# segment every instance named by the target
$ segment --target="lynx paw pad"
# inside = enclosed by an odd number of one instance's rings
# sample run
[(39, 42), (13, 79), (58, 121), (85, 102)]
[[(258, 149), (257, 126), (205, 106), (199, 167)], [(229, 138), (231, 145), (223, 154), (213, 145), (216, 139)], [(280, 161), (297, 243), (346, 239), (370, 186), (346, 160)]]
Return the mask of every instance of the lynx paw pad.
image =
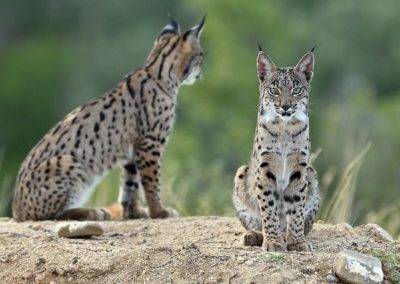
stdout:
[(313, 251), (312, 246), (309, 242), (303, 241), (298, 242), (292, 243), (287, 245), (287, 250), (290, 251), (296, 251), (309, 252)]
[(262, 246), (263, 240), (262, 232), (250, 231), (244, 234), (242, 238), (242, 241), (245, 246)]
[(270, 240), (266, 239), (263, 241), (262, 248), (264, 251), (275, 252), (281, 252), (285, 251), (285, 249), (280, 242), (278, 242), (275, 240)]
[(152, 213), (150, 213), (150, 217), (153, 218), (162, 218), (160, 219), (170, 218), (179, 217), (179, 215), (177, 211), (171, 208), (164, 208), (160, 210)]
[(142, 208), (137, 208), (136, 210), (132, 211), (130, 211), (124, 212), (124, 219), (145, 219), (149, 218), (149, 216), (146, 209)]

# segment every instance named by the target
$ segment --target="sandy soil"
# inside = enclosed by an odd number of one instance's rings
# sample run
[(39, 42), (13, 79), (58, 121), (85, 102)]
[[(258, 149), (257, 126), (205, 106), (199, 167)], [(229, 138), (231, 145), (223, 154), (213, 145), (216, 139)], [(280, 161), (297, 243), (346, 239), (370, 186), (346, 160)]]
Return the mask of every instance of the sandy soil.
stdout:
[(363, 226), (352, 228), (346, 224), (332, 225), (320, 223), (316, 224), (309, 237), (316, 252), (310, 253), (291, 253), (275, 254), (264, 252), (258, 247), (244, 247), (241, 243), (241, 236), (244, 230), (236, 218), (220, 217), (191, 217), (163, 220), (137, 220), (121, 222), (103, 222), (105, 232), (102, 236), (85, 239), (74, 239), (58, 238), (54, 231), (57, 221), (17, 223), (5, 220), (0, 222), (0, 283), (52, 283), (102, 283), (266, 283), (327, 283), (327, 275), (331, 273), (336, 252), (345, 249), (367, 252), (373, 250), (390, 250), (393, 244), (380, 241)]

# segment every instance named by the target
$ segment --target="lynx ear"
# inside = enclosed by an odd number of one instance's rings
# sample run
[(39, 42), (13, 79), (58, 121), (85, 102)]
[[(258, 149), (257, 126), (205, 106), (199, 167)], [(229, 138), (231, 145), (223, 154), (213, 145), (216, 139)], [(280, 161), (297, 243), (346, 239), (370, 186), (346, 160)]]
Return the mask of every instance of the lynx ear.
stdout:
[(180, 32), (180, 28), (179, 23), (172, 18), (170, 16), (170, 21), (162, 30), (160, 34), (160, 36), (161, 36), (167, 33), (171, 33), (175, 34)]
[(204, 16), (200, 23), (197, 25), (191, 28), (191, 29), (184, 33), (183, 38), (185, 40), (198, 40), (201, 35), (202, 31), (204, 27), (206, 16)]
[(276, 67), (272, 60), (268, 57), (261, 48), (259, 45), (260, 50), (257, 57), (257, 72), (260, 82), (263, 82), (271, 73), (272, 72), (276, 70)]
[(308, 83), (310, 83), (312, 79), (314, 71), (314, 56), (312, 52), (308, 52), (303, 56), (294, 69), (296, 71), (304, 75)]

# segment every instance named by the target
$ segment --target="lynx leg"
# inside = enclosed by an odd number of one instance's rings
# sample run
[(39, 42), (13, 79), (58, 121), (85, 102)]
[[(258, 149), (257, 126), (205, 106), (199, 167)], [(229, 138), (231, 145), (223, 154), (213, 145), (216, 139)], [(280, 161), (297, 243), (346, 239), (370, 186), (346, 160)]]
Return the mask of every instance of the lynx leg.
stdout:
[[(143, 185), (148, 206), (150, 218), (161, 218), (176, 217), (180, 215), (173, 209), (164, 207), (160, 198), (160, 171), (161, 155), (163, 148), (160, 142), (149, 139), (144, 139), (136, 151), (137, 158), (136, 163), (140, 173), (142, 185)], [(151, 147), (152, 151), (147, 151), (147, 148)]]
[[(249, 168), (247, 165), (243, 165), (237, 170), (234, 181), (233, 204), (238, 216), (240, 221), (244, 227), (248, 230), (242, 237), (242, 241), (245, 246), (261, 246), (263, 241), (261, 230), (261, 222), (259, 214), (257, 215), (253, 213), (245, 203), (252, 203), (251, 196), (247, 191), (247, 187), (246, 187), (248, 176), (248, 172)], [(255, 199), (256, 206), (251, 207), (254, 208), (257, 206), (257, 202)]]
[(307, 235), (312, 228), (316, 218), (320, 205), (320, 196), (318, 184), (317, 174), (315, 170), (312, 166), (308, 166), (307, 171), (307, 180), (308, 184), (306, 201), (305, 208), (305, 217), (304, 230), (304, 234)]
[(248, 175), (248, 171), (249, 167), (247, 165), (243, 165), (237, 170), (234, 182), (233, 204), (238, 216), (240, 221), (244, 227), (248, 230), (252, 230), (261, 231), (261, 221), (258, 214), (256, 214), (249, 209), (249, 207), (252, 208), (251, 203), (257, 204), (256, 200), (252, 200), (252, 197), (249, 193), (246, 186), (247, 182)]
[(284, 192), (284, 196), (287, 224), (287, 231), (286, 235), (287, 247), (288, 251), (312, 251), (312, 245), (306, 241), (304, 232), (305, 216), (305, 208), (308, 183), (306, 179), (306, 168), (299, 166), (294, 168), (290, 176), (290, 179), (288, 187)]
[(257, 197), (262, 219), (262, 230), (264, 239), (262, 246), (263, 250), (275, 252), (286, 250), (283, 246), (284, 241), (281, 234), (281, 229), (279, 219), (279, 215), (278, 208), (279, 210), (278, 200), (279, 194), (277, 190), (276, 177), (272, 171), (272, 167), (270, 167), (270, 162), (276, 160), (275, 153), (269, 152), (262, 153), (258, 163), (255, 178), (255, 184), (257, 193)]
[(129, 162), (121, 170), (121, 175), (120, 196), (119, 200), (123, 208), (123, 218), (127, 219), (148, 218), (148, 215), (144, 209), (140, 207), (139, 202), (140, 175), (138, 171), (134, 161)]

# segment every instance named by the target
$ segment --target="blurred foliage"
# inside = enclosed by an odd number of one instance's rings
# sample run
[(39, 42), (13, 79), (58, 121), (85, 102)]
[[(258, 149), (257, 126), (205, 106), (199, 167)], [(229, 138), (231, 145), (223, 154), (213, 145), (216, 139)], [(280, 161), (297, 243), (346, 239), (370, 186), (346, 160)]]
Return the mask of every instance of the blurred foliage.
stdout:
[[(193, 86), (183, 87), (180, 92), (177, 121), (165, 154), (163, 166), (163, 198), (168, 205), (176, 207), (184, 215), (235, 215), (230, 201), (234, 174), (237, 168), (248, 161), (253, 139), (258, 101), (258, 81), (255, 74), (255, 59), (259, 42), (278, 66), (292, 66), (316, 43), (316, 67), (311, 96), (311, 129), (313, 148), (323, 149), (315, 163), (320, 176), (324, 205), (330, 204), (340, 186), (346, 168), (370, 142), (371, 146), (359, 167), (349, 198), (353, 200), (347, 222), (354, 224), (371, 221), (380, 223), (396, 235), (400, 232), (400, 224), (389, 215), (399, 213), (400, 169), (400, 95), (400, 35), (397, 30), (400, 25), (400, 1), (388, 0), (383, 4), (374, 0), (334, 1), (260, 1), (196, 0), (176, 1), (131, 1), (123, 0), (110, 2), (90, 0), (76, 1), (35, 1), (0, 1), (0, 148), (5, 154), (0, 174), (0, 193), (5, 214), (10, 215), (10, 198), (13, 185), (8, 181), (15, 178), (19, 165), (29, 151), (51, 126), (73, 108), (110, 89), (129, 72), (142, 65), (158, 33), (166, 23), (168, 13), (180, 21), (183, 28), (189, 28), (207, 14), (206, 28), (202, 36), (202, 44), (205, 51), (204, 78)], [(114, 171), (100, 186), (90, 203), (97, 206), (113, 202), (118, 195), (118, 171)]]

